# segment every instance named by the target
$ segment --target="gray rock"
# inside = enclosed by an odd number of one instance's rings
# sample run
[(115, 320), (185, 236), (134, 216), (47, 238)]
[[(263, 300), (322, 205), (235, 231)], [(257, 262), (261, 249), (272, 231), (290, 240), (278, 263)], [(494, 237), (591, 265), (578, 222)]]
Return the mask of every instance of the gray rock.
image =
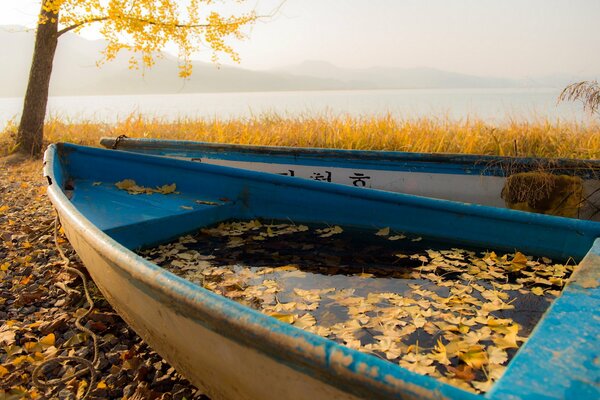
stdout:
[(135, 387), (133, 384), (129, 384), (123, 388), (123, 396), (125, 396), (130, 397), (135, 391)]

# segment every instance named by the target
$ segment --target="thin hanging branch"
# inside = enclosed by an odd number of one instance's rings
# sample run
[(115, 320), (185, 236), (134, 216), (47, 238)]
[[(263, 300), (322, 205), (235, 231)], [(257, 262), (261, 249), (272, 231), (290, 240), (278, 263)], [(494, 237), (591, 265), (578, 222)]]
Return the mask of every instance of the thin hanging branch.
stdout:
[(559, 96), (558, 101), (573, 101), (578, 100), (583, 103), (584, 110), (589, 112), (591, 114), (597, 113), (600, 106), (600, 86), (597, 81), (584, 81), (571, 84), (564, 89)]

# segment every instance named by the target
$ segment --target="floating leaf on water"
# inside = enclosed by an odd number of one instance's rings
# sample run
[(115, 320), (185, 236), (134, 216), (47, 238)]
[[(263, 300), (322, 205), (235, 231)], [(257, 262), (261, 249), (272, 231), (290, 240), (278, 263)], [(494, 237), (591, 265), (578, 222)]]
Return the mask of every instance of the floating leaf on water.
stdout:
[(518, 348), (517, 340), (523, 340), (517, 336), (519, 329), (519, 325), (515, 323), (515, 324), (506, 327), (506, 334), (502, 337), (497, 337), (493, 338), (493, 341), (496, 346), (501, 349), (514, 348)]
[(538, 296), (544, 296), (544, 289), (536, 286), (531, 289), (531, 293)]
[(378, 230), (375, 234), (377, 236), (388, 236), (390, 233), (390, 228), (388, 227)]
[(388, 239), (390, 241), (395, 241), (403, 239), (407, 238), (406, 237), (405, 235), (391, 235), (393, 236), (389, 236)]
[(268, 313), (268, 315), (277, 319), (283, 322), (291, 324), (295, 321), (296, 317), (294, 314), (271, 313), (270, 313)]
[(415, 352), (411, 352), (407, 354), (400, 360), (399, 365), (412, 371), (421, 374), (428, 375), (432, 375), (436, 373), (436, 368), (433, 364), (433, 360), (421, 354)]
[(494, 346), (488, 346), (487, 349), (488, 360), (489, 364), (503, 364), (508, 360), (508, 356), (506, 352), (504, 350)]
[(471, 381), (470, 383), (473, 387), (482, 392), (486, 392), (490, 390), (494, 382), (494, 381), (490, 379), (488, 380), (483, 382), (479, 381)]
[(294, 264), (288, 264), (290, 265), (286, 265), (274, 268), (273, 270), (275, 271), (286, 272), (294, 271), (298, 270), (298, 266)]
[(484, 350), (483, 346), (472, 346), (467, 349), (458, 356), (463, 361), (469, 366), (475, 369), (481, 369), (482, 366), (488, 362), (487, 358), (487, 354)]
[(374, 276), (374, 274), (372, 274), (363, 272), (361, 273), (356, 275), (357, 277), (365, 279), (368, 278), (373, 278)]
[(458, 379), (470, 382), (474, 380), (476, 376), (473, 371), (472, 367), (463, 364), (457, 367), (449, 366), (446, 367), (450, 375)]
[(344, 231), (341, 227), (336, 225), (336, 226), (321, 229), (317, 229), (316, 232), (320, 236), (318, 237), (325, 238), (330, 237), (337, 234), (340, 234)]
[(300, 297), (304, 300), (308, 302), (317, 302), (321, 300), (320, 294), (320, 290), (319, 289), (307, 290), (296, 288), (292, 289), (296, 295)]
[(507, 268), (508, 270), (512, 272), (519, 271), (526, 267), (527, 266), (527, 262), (528, 260), (526, 256), (519, 252), (516, 252), (511, 263)]
[(316, 324), (316, 320), (315, 317), (308, 313), (305, 314), (299, 317), (294, 321), (293, 325), (301, 329), (303, 329), (314, 326)]
[(326, 337), (331, 335), (331, 331), (327, 328), (322, 326), (316, 325), (311, 327), (305, 328), (307, 331), (323, 337)]
[(179, 207), (183, 209), (186, 210), (193, 210), (193, 207), (189, 206), (188, 206), (183, 205)]
[(447, 353), (446, 348), (440, 339), (439, 338), (433, 352), (428, 357), (439, 363), (443, 365), (450, 365), (451, 363), (448, 357)]

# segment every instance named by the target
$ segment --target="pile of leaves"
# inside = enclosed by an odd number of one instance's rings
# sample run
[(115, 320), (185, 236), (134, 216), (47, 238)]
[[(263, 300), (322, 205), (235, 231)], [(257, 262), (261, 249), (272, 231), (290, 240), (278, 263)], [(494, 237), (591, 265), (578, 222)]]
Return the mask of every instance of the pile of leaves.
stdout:
[(312, 226), (253, 220), (227, 222), (181, 238), (175, 242), (142, 252), (143, 256), (184, 278), (290, 324), (360, 351), (370, 353), (415, 372), (432, 376), (470, 391), (485, 392), (501, 376), (511, 358), (526, 339), (551, 302), (559, 293), (573, 269), (573, 265), (554, 263), (549, 259), (528, 257), (521, 253), (499, 255), (493, 252), (454, 248), (447, 244), (432, 242), (417, 236), (384, 228), (368, 232), (351, 230), (337, 226)]
[[(115, 183), (116, 187), (122, 190), (126, 190), (130, 194), (136, 195), (141, 194), (151, 194), (155, 193), (166, 194), (175, 193), (176, 189), (176, 184), (166, 184), (155, 188), (145, 187), (137, 184), (134, 180), (130, 179), (126, 179)], [(94, 182), (93, 185), (99, 185), (103, 182)]]
[[(54, 243), (54, 213), (45, 193), (46, 181), (42, 178), (40, 161), (10, 167), (0, 166), (0, 398), (8, 400), (25, 399), (81, 399), (88, 387), (91, 378), (88, 374), (52, 388), (38, 388), (33, 385), (31, 374), (37, 365), (58, 355), (73, 355), (93, 360), (92, 338), (76, 329), (74, 321), (87, 307), (80, 278), (65, 272)], [(112, 309), (89, 278), (88, 283), (95, 305), (94, 312), (81, 322), (98, 336), (99, 363), (96, 370), (96, 381), (88, 399), (180, 399), (204, 398), (201, 394), (137, 336)], [(75, 366), (48, 365), (42, 378), (46, 380), (71, 375)], [(71, 260), (71, 266), (86, 272), (61, 232), (58, 242)]]

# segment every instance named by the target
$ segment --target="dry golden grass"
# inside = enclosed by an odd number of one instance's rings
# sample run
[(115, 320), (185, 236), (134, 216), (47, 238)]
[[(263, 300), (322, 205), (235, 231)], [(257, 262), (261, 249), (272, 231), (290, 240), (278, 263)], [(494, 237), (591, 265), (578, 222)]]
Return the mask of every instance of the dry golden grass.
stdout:
[[(304, 147), (321, 147), (351, 149), (386, 150), (417, 152), (434, 152), (576, 158), (588, 159), (600, 158), (600, 123), (551, 122), (545, 119), (534, 122), (520, 121), (511, 121), (495, 125), (473, 118), (457, 121), (441, 118), (397, 119), (392, 116), (374, 117), (285, 117), (269, 114), (254, 118), (225, 120), (211, 119), (181, 119), (173, 121), (157, 118), (148, 118), (133, 113), (126, 119), (114, 124), (91, 121), (74, 121), (51, 117), (45, 125), (45, 137), (48, 142), (64, 141), (88, 145), (98, 145), (100, 137), (124, 135), (131, 137), (163, 138), (228, 143)], [(0, 153), (10, 151), (10, 133), (16, 130), (15, 123), (11, 121), (0, 135)]]

